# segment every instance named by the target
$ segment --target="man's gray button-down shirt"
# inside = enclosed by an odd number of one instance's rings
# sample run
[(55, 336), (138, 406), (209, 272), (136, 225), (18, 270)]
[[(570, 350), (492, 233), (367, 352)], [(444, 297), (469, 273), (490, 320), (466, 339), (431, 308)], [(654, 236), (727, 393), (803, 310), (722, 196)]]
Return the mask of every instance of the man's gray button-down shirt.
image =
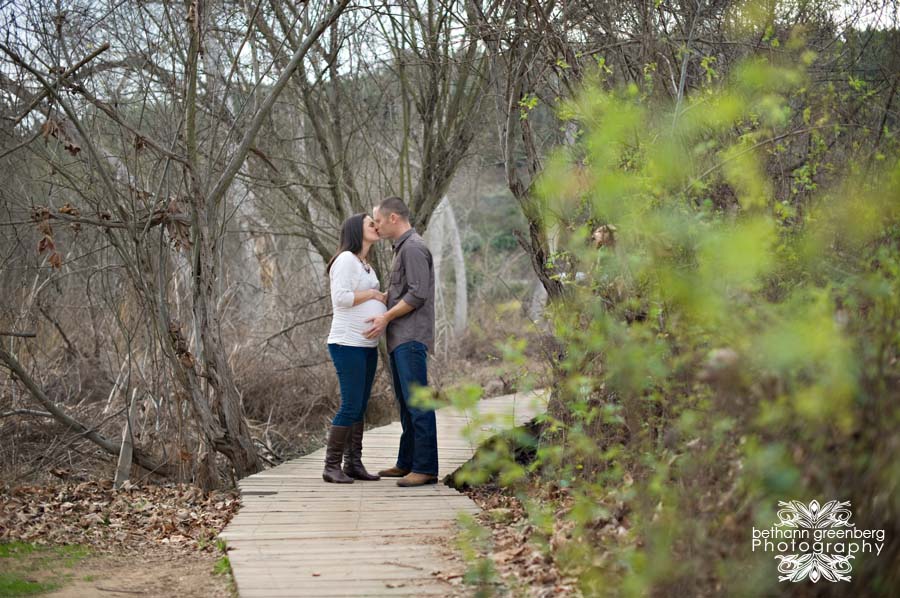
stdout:
[(434, 309), (435, 281), (432, 255), (424, 240), (411, 228), (393, 243), (394, 258), (391, 269), (386, 308), (390, 309), (401, 300), (413, 307), (413, 311), (390, 322), (387, 327), (386, 337), (388, 352), (392, 352), (396, 347), (405, 342), (416, 341), (423, 343), (429, 351), (433, 351), (435, 314)]

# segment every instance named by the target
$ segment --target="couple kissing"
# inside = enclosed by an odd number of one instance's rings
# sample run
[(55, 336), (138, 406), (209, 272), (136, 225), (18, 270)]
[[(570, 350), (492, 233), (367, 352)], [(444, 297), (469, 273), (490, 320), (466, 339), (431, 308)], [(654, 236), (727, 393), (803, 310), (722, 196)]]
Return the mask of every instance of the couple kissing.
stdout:
[[(427, 358), (434, 341), (434, 268), (431, 254), (422, 238), (411, 225), (409, 208), (399, 197), (388, 197), (375, 207), (372, 215), (361, 213), (347, 218), (342, 225), (338, 249), (327, 265), (333, 314), (327, 345), (339, 380), (341, 403), (328, 434), (323, 479), (331, 483), (352, 483), (356, 480), (376, 481), (383, 477), (399, 478), (396, 485), (406, 487), (437, 483), (438, 463), (436, 419), (434, 411), (413, 407), (410, 403), (414, 386), (427, 386)], [(368, 472), (362, 462), (364, 418), (378, 362), (378, 342), (383, 335), (386, 339), (394, 391), (399, 407), (402, 431), (395, 465), (374, 475)], [(369, 251), (380, 239), (391, 240), (393, 257), (386, 289), (382, 292), (377, 274), (368, 261)]]

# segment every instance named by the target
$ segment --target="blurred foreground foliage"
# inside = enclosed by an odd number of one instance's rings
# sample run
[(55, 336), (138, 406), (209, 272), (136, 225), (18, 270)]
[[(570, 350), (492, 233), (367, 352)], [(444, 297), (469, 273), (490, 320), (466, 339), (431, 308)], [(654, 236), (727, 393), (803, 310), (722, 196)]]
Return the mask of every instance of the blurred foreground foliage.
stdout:
[[(673, 106), (662, 106), (635, 87), (607, 90), (600, 75), (560, 115), (579, 126), (578, 141), (557, 151), (538, 184), (546, 218), (559, 232), (562, 250), (552, 258), (569, 291), (547, 314), (559, 350), (550, 406), (537, 435), (523, 430), (493, 442), (456, 479), (473, 485), (494, 479), (520, 496), (557, 562), (576, 579), (584, 596), (766, 595), (779, 586), (774, 555), (750, 551), (751, 527), (771, 528), (779, 500), (850, 500), (857, 527), (886, 530), (886, 547), (880, 556), (856, 555), (850, 587), (869, 596), (893, 596), (900, 585), (900, 389), (900, 154), (894, 133), (882, 122), (882, 130), (854, 130), (832, 110), (834, 90), (813, 92), (807, 67), (816, 59), (796, 34), (780, 55), (749, 58), (725, 78)], [(801, 595), (829, 595), (848, 591), (846, 583), (803, 583), (787, 588)], [(554, 521), (552, 505), (534, 499), (535, 484), (566, 498), (565, 522)], [(787, 142), (800, 139), (807, 150), (784, 185)], [(479, 390), (465, 387), (451, 397), (461, 407), (472, 407)], [(817, 150), (832, 139), (843, 140), (841, 156)], [(523, 344), (509, 343), (506, 360), (515, 363)], [(562, 526), (566, 541), (550, 538)]]

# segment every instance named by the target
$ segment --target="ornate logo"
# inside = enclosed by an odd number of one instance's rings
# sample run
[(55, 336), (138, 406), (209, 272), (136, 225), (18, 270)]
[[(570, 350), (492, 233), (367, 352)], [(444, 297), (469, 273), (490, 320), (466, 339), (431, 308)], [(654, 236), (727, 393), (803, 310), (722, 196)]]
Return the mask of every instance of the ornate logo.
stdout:
[(852, 560), (857, 552), (875, 552), (879, 555), (884, 546), (884, 530), (862, 530), (850, 521), (852, 514), (849, 501), (833, 500), (821, 505), (816, 499), (807, 504), (793, 500), (788, 502), (780, 501), (777, 515), (779, 522), (769, 529), (753, 528), (752, 551), (777, 552), (779, 581), (799, 582), (807, 579), (815, 583), (821, 580), (833, 582), (851, 582)]
[[(804, 554), (776, 555), (775, 558), (780, 560), (778, 567), (780, 581), (798, 582), (808, 577), (812, 583), (824, 578), (829, 581), (849, 581), (852, 568), (850, 560), (855, 557), (829, 554), (808, 553)], [(778, 527), (817, 529), (845, 527), (854, 527), (849, 521), (853, 513), (849, 510), (850, 502), (830, 501), (820, 508), (818, 501), (812, 500), (808, 506), (795, 500), (788, 502), (780, 501), (777, 506), (782, 507), (776, 514), (781, 522), (774, 524)]]

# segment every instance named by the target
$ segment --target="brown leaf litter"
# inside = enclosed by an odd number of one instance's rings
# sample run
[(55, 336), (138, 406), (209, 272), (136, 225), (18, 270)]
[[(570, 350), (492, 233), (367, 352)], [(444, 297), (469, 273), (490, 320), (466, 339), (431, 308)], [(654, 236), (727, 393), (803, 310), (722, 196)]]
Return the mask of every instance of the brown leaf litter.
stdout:
[(124, 547), (139, 548), (146, 545), (179, 547), (187, 551), (213, 550), (215, 538), (235, 514), (239, 504), (237, 493), (224, 491), (205, 493), (196, 487), (184, 485), (158, 486), (135, 486), (127, 484), (117, 492), (108, 481), (89, 481), (83, 483), (54, 486), (20, 486), (0, 496), (0, 541), (22, 541), (41, 545), (80, 544), (101, 552), (114, 551)]

